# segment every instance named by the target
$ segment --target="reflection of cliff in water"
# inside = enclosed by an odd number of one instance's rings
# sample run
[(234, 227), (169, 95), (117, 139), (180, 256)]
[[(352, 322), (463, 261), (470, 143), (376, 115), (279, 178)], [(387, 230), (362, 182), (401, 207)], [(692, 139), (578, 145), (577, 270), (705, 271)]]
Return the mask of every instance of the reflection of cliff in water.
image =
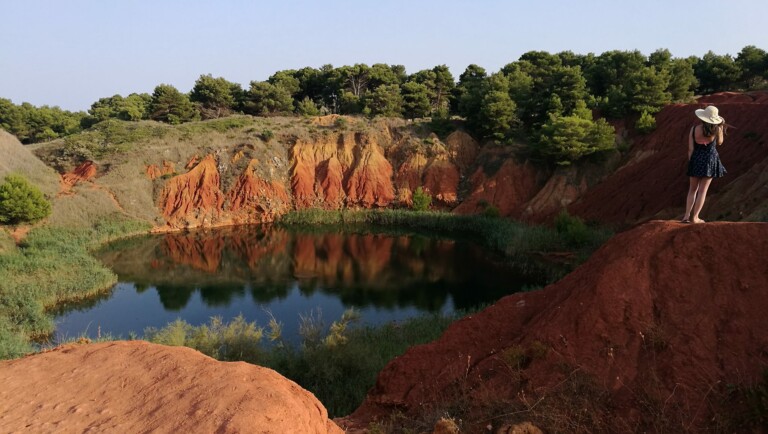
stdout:
[(422, 310), (436, 311), (443, 307), (450, 296), (456, 308), (467, 308), (490, 302), (532, 283), (510, 264), (504, 263), (470, 242), (414, 236), (394, 236), (371, 233), (292, 233), (282, 228), (250, 226), (136, 238), (114, 243), (100, 253), (100, 258), (118, 274), (120, 281), (135, 283), (138, 291), (151, 286), (156, 288), (165, 309), (178, 310), (186, 306), (195, 291), (199, 291), (202, 299), (208, 306), (225, 306), (248, 291), (258, 303), (285, 298), (295, 286), (305, 295), (321, 292), (339, 297), (345, 305), (357, 306), (398, 307), (414, 306)]

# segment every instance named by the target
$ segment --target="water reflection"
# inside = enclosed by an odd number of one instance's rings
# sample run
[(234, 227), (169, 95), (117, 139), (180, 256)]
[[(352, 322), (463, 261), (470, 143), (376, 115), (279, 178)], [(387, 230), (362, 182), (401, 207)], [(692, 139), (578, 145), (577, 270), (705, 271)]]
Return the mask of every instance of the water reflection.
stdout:
[(310, 296), (318, 292), (338, 297), (344, 305), (358, 307), (371, 306), (390, 308), (413, 306), (420, 310), (438, 311), (451, 297), (456, 308), (469, 308), (492, 301), (531, 282), (519, 270), (468, 242), (415, 235), (395, 236), (373, 233), (292, 233), (282, 228), (252, 226), (134, 238), (114, 243), (99, 253), (99, 258), (117, 273), (121, 282), (133, 282), (138, 293), (155, 287), (164, 309), (177, 311), (186, 307), (196, 290), (207, 306), (225, 306), (248, 292), (257, 303), (266, 303), (286, 298), (295, 284), (303, 296)]

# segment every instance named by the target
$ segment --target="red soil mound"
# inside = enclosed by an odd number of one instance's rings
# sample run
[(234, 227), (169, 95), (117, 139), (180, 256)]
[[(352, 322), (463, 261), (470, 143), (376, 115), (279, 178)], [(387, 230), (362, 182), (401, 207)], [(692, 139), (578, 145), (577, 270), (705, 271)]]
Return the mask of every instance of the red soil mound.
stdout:
[(481, 165), (470, 178), (471, 189), (469, 194), (454, 211), (463, 214), (473, 214), (483, 212), (486, 207), (492, 206), (498, 209), (502, 216), (519, 215), (524, 205), (533, 198), (537, 191), (536, 178), (536, 172), (530, 164), (518, 164), (510, 157), (502, 157), (501, 167), (491, 174), (486, 173), (486, 169)]
[(470, 135), (463, 131), (457, 130), (450, 134), (445, 140), (445, 144), (451, 159), (458, 167), (462, 173), (467, 171), (474, 163), (480, 151), (480, 145)]
[[(667, 106), (656, 116), (657, 128), (653, 133), (637, 138), (629, 162), (586, 192), (581, 199), (568, 208), (571, 212), (589, 220), (614, 223), (638, 222), (655, 217), (670, 218), (682, 213), (689, 181), (685, 174), (687, 162), (687, 141), (690, 129), (696, 122), (693, 111), (709, 103), (716, 103), (722, 116), (732, 125), (723, 145), (717, 149), (728, 172), (725, 177), (714, 180), (709, 190), (708, 199), (702, 214), (703, 218), (736, 219), (749, 215), (768, 198), (768, 185), (763, 178), (760, 185), (745, 189), (745, 181), (737, 182), (743, 175), (752, 176), (750, 169), (755, 165), (768, 165), (768, 93), (737, 94), (733, 93), (722, 93), (705, 97), (697, 104)], [(727, 193), (729, 200), (717, 200)]]
[(269, 182), (260, 178), (256, 173), (255, 168), (259, 163), (253, 158), (226, 196), (227, 210), (234, 224), (271, 222), (278, 216), (288, 211), (290, 204), (290, 200), (284, 186), (276, 181)]
[[(436, 342), (412, 348), (385, 367), (363, 405), (349, 418), (353, 423), (368, 422), (374, 417), (396, 410), (412, 415), (460, 402), (470, 417), (492, 416), (485, 404), (500, 405), (499, 414), (523, 407), (522, 417), (536, 416), (531, 404), (552, 416), (562, 410), (577, 418), (585, 405), (607, 431), (648, 429), (661, 411), (667, 423), (684, 425), (695, 432), (708, 424), (727, 384), (755, 384), (768, 366), (768, 297), (764, 296), (768, 283), (768, 225), (760, 223), (711, 223), (693, 226), (656, 220), (616, 236), (573, 273), (543, 290), (507, 296), (483, 312), (456, 322)], [(575, 388), (584, 402), (567, 404), (568, 390)], [(477, 431), (490, 422), (475, 420)], [(579, 377), (581, 386), (573, 385)]]
[(72, 172), (65, 173), (61, 177), (61, 188), (60, 193), (68, 193), (76, 184), (91, 180), (97, 175), (97, 167), (93, 161), (86, 161), (76, 167)]
[(434, 137), (435, 142), (426, 150), (411, 151), (397, 170), (394, 181), (397, 192), (398, 201), (411, 205), (413, 192), (419, 187), (432, 196), (434, 204), (452, 207), (456, 205), (458, 198), (458, 189), (461, 175), (460, 170), (453, 158), (457, 151), (450, 152)]
[(314, 396), (272, 370), (241, 362), (235, 363), (219, 362), (188, 348), (163, 346), (135, 341), (82, 345), (68, 345), (49, 352), (10, 361), (0, 362), (0, 425), (8, 432), (162, 432), (200, 432), (339, 433), (343, 432), (327, 417), (327, 411)]

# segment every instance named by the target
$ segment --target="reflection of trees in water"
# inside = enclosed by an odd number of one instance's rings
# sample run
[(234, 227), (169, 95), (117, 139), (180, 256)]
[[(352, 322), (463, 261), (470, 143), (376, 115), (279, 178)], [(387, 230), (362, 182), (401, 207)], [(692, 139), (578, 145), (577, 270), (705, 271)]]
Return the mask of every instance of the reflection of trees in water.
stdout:
[(287, 297), (295, 283), (301, 294), (308, 296), (318, 292), (339, 297), (345, 305), (388, 308), (413, 306), (422, 310), (435, 311), (441, 309), (451, 296), (457, 308), (468, 308), (494, 300), (505, 294), (512, 293), (528, 282), (508, 264), (501, 264), (490, 260), (488, 254), (475, 245), (459, 241), (418, 236), (394, 236), (366, 233), (341, 234), (337, 233), (293, 233), (281, 228), (252, 226), (145, 237), (142, 242), (132, 241), (127, 250), (107, 249), (103, 258), (124, 281), (133, 281), (140, 293), (148, 286), (156, 287), (163, 306), (170, 310), (179, 310), (186, 306), (195, 290), (200, 290), (202, 301), (210, 306), (228, 306), (233, 299), (244, 296), (247, 288), (256, 302), (265, 303)]
[(213, 286), (204, 286), (200, 288), (201, 299), (208, 306), (227, 306), (231, 303), (233, 298), (242, 298), (245, 294), (245, 289), (242, 285), (234, 284), (228, 284), (224, 283)]
[(163, 284), (155, 286), (160, 300), (165, 310), (178, 311), (184, 308), (188, 303), (192, 295), (195, 290), (195, 286), (171, 285)]

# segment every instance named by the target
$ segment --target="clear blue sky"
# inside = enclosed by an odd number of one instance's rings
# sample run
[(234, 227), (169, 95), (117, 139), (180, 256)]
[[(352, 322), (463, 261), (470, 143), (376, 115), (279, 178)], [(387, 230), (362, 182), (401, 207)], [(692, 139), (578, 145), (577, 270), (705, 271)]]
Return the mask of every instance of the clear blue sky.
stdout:
[(768, 0), (697, 1), (683, 0), (534, 0), (522, 1), (483, 0), (467, 1), (445, 0), (336, 0), (314, 1), (284, 0), (259, 1), (231, 0), (205, 1), (181, 0), (0, 0), (0, 95), (18, 104), (25, 101), (37, 105), (57, 105), (68, 110), (86, 110), (100, 97), (137, 92), (151, 92), (157, 84), (168, 83), (187, 93), (201, 74), (212, 74), (247, 86), (251, 80), (264, 80), (277, 70), (308, 66), (386, 63), (404, 65), (409, 73), (446, 63), (456, 78), (473, 62), (493, 72), (532, 49), (554, 53), (567, 50), (582, 54), (637, 49), (645, 54), (667, 47), (675, 57), (701, 56), (709, 50), (734, 56), (747, 44), (768, 50)]

